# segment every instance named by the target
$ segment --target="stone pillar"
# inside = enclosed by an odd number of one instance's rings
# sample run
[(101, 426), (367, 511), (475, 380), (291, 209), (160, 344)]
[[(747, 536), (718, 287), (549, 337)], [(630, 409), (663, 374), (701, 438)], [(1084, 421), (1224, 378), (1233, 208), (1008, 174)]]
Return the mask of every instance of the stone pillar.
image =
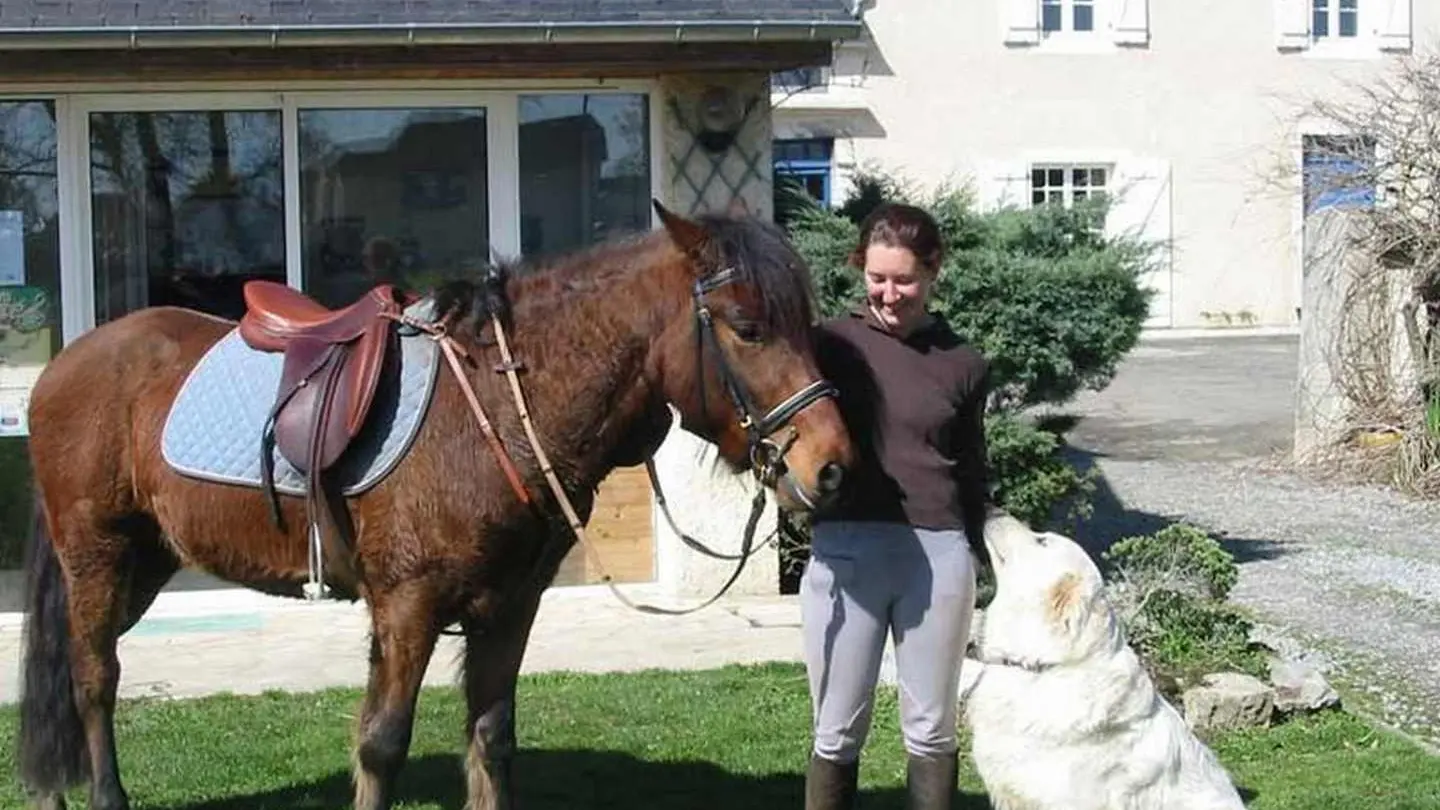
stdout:
[(1330, 208), (1306, 217), (1302, 238), (1303, 252), (1303, 282), (1296, 394), (1296, 415), (1293, 454), (1296, 461), (1309, 462), (1340, 440), (1346, 409), (1334, 375), (1334, 347), (1348, 275), (1345, 260), (1349, 221), (1344, 213)]
[[(668, 208), (688, 216), (710, 213), (743, 212), (769, 219), (773, 214), (771, 147), (772, 134), (768, 73), (709, 73), (663, 77), (659, 98), (663, 137), (664, 173), (657, 185)], [(677, 528), (720, 553), (738, 552), (757, 484), (749, 474), (735, 476), (717, 459), (714, 446), (679, 428), (679, 419), (654, 459), (661, 486)], [(730, 576), (736, 563), (709, 558), (683, 545), (656, 503), (653, 512), (657, 578), (664, 592), (689, 599), (713, 594)], [(726, 88), (744, 117), (731, 145), (719, 153), (710, 151), (702, 144), (700, 103), (706, 91), (718, 87)], [(777, 594), (779, 574), (778, 554), (772, 546), (753, 554), (730, 594)], [(776, 516), (772, 497), (754, 534), (757, 546), (774, 532)]]
[(1301, 463), (1319, 461), (1342, 440), (1362, 412), (1382, 413), (1417, 396), (1417, 381), (1403, 321), (1402, 307), (1408, 293), (1408, 272), (1379, 266), (1351, 246), (1362, 212), (1327, 209), (1309, 215), (1305, 222), (1303, 302), (1299, 348), (1293, 459)]

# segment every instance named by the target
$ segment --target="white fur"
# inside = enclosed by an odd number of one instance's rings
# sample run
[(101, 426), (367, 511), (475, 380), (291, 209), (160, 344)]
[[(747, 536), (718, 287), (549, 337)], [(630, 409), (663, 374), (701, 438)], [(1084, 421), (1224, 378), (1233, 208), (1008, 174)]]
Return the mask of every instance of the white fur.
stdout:
[[(997, 593), (984, 615), (977, 645), (979, 661), (965, 659), (961, 677), (968, 724), (972, 731), (974, 761), (997, 810), (1219, 810), (1245, 807), (1230, 779), (1212, 752), (1194, 736), (1180, 715), (1159, 694), (1124, 637), (1104, 593), (1101, 574), (1086, 552), (1070, 539), (1056, 534), (1035, 532), (1009, 516), (997, 515), (988, 522), (985, 539), (996, 571)], [(1057, 613), (1053, 607), (1055, 588), (1071, 577), (1074, 597)]]

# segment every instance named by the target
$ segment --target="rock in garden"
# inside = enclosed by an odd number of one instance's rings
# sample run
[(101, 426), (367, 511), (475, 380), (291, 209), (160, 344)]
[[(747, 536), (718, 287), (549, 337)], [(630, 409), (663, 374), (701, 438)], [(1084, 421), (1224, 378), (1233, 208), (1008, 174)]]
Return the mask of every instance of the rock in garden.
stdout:
[(1270, 663), (1270, 679), (1274, 689), (1275, 710), (1285, 714), (1315, 712), (1331, 708), (1337, 708), (1340, 704), (1340, 697), (1314, 665), (1303, 661), (1273, 659)]
[(1224, 672), (1204, 676), (1201, 684), (1186, 690), (1182, 697), (1186, 722), (1197, 732), (1226, 729), (1236, 729), (1269, 725), (1274, 709), (1274, 690), (1262, 681), (1244, 673)]

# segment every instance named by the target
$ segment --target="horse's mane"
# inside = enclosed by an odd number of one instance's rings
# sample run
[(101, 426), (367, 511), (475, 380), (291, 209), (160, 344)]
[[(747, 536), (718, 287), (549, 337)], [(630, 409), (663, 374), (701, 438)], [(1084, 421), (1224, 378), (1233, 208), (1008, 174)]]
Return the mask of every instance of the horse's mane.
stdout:
[[(468, 323), (477, 335), (496, 314), (508, 328), (513, 309), (507, 286), (511, 278), (539, 278), (552, 280), (561, 292), (582, 286), (593, 287), (606, 276), (635, 268), (635, 254), (658, 240), (668, 240), (666, 233), (648, 231), (602, 242), (562, 256), (511, 260), (489, 263), (477, 276), (447, 281), (432, 291), (436, 316), (443, 317), (449, 312), (456, 323)], [(814, 321), (814, 298), (805, 264), (778, 227), (764, 220), (707, 215), (696, 220), (707, 234), (708, 261), (718, 269), (734, 268), (740, 283), (752, 286), (759, 296), (764, 322), (777, 334), (794, 336), (805, 333)]]
[(512, 319), (512, 308), (507, 286), (511, 270), (507, 263), (488, 264), (479, 275), (479, 281), (468, 278), (450, 280), (435, 288), (431, 294), (434, 302), (433, 311), (437, 319), (450, 318), (453, 324), (467, 324), (477, 337), (494, 316), (498, 316), (503, 326), (509, 327)]
[(707, 233), (718, 269), (734, 268), (741, 283), (751, 285), (759, 293), (763, 319), (770, 328), (780, 335), (797, 336), (805, 334), (815, 321), (815, 303), (808, 270), (803, 259), (794, 249), (779, 226), (761, 219), (749, 217), (739, 219), (707, 214), (698, 220)]

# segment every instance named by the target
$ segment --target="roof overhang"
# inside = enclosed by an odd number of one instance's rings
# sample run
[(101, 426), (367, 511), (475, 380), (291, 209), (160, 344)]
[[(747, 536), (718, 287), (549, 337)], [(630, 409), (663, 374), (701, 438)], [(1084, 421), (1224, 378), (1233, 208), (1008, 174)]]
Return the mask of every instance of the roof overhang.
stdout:
[(0, 28), (0, 50), (150, 50), (215, 48), (389, 47), (467, 45), (551, 45), (646, 43), (732, 43), (832, 42), (860, 37), (864, 27), (859, 19), (841, 22), (731, 22), (664, 21), (617, 23), (557, 22), (477, 24), (418, 24), (221, 26), (209, 27), (159, 26), (126, 26)]

